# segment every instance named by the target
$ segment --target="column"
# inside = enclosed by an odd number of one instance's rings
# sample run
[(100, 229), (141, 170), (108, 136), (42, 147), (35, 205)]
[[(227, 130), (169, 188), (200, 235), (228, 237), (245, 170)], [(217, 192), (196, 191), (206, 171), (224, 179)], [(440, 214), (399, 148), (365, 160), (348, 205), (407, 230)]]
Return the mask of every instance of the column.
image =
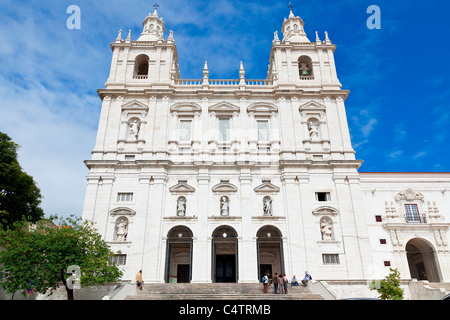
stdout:
[[(95, 146), (93, 150), (93, 160), (101, 160), (101, 158), (97, 158), (95, 154), (97, 152), (98, 152), (102, 153), (105, 147), (106, 130), (107, 130), (109, 114), (110, 110), (111, 102), (111, 96), (106, 96), (103, 98), (101, 112), (100, 116), (98, 129), (96, 141)], [(98, 156), (101, 157), (101, 155)]]
[(252, 181), (252, 177), (250, 168), (241, 168), (241, 172), (239, 178), (240, 182), (241, 206), (240, 210), (242, 219), (241, 222), (241, 228), (239, 236), (239, 264), (238, 263), (239, 271), (239, 283), (253, 283), (258, 282), (258, 264), (256, 242), (256, 232), (252, 224), (252, 216), (256, 216), (255, 209), (252, 205), (252, 195), (254, 194), (251, 183)]
[(147, 207), (147, 214), (145, 226), (144, 241), (142, 257), (142, 270), (148, 276), (144, 277), (151, 282), (164, 282), (165, 260), (165, 248), (162, 247), (162, 237), (166, 235), (162, 235), (164, 213), (165, 209), (165, 192), (167, 185), (167, 175), (162, 172), (152, 175), (152, 182), (149, 188)]
[(207, 167), (199, 167), (199, 174), (197, 178), (198, 184), (198, 213), (197, 227), (194, 235), (192, 263), (192, 283), (208, 283), (212, 282), (211, 269), (211, 248), (209, 238), (211, 236), (208, 232), (208, 214), (209, 210), (208, 206), (209, 194), (209, 186), (210, 178)]

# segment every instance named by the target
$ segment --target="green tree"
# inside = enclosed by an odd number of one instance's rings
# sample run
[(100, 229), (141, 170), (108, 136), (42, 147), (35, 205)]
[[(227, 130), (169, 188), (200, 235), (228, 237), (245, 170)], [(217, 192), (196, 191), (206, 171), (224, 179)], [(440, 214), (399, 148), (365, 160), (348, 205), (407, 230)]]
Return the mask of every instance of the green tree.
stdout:
[(383, 300), (403, 300), (403, 296), (404, 292), (400, 287), (400, 274), (398, 270), (390, 268), (390, 275), (386, 276), (384, 280), (378, 281), (373, 281), (369, 289), (378, 291), (380, 294), (379, 298)]
[(24, 221), (16, 224), (14, 228), (0, 231), (0, 246), (4, 248), (0, 253), (0, 286), (9, 293), (20, 292), (26, 297), (26, 290), (31, 288), (36, 292), (44, 294), (52, 292), (62, 284), (66, 287), (68, 301), (74, 299), (73, 290), (75, 289), (72, 282), (67, 280), (71, 275), (71, 266), (76, 266), (80, 271), (80, 286), (89, 286), (118, 281), (122, 276), (122, 272), (111, 260), (113, 254), (108, 245), (94, 227), (92, 222), (71, 216), (70, 218), (62, 218), (56, 224), (49, 220), (42, 220), (35, 224)]
[(40, 208), (41, 200), (41, 195), (40, 191), (32, 177), (23, 171), (18, 161), (17, 153), (18, 145), (12, 141), (10, 137), (4, 133), (0, 132), (0, 228), (5, 229), (13, 226), (14, 222), (24, 220), (36, 222), (44, 217), (44, 211)]

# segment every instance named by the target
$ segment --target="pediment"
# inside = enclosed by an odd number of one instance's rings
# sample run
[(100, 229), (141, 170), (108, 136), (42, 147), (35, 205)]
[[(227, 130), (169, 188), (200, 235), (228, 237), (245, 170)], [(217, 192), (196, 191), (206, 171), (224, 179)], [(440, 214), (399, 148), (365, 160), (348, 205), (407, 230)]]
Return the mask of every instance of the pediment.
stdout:
[(280, 188), (276, 186), (269, 182), (265, 182), (253, 189), (257, 193), (276, 193), (280, 191)]
[(190, 193), (195, 192), (195, 188), (191, 186), (185, 182), (180, 182), (175, 185), (169, 188), (169, 191), (172, 193)]
[(112, 216), (119, 215), (135, 215), (136, 213), (135, 211), (129, 208), (123, 207), (120, 207), (113, 209), (110, 211), (110, 215), (114, 215)]
[(215, 193), (233, 193), (238, 191), (236, 190), (238, 190), (236, 186), (228, 182), (221, 182), (213, 187), (212, 186), (212, 191)]
[(299, 106), (299, 110), (300, 112), (313, 111), (324, 111), (326, 110), (326, 106), (322, 104), (315, 101), (311, 100)]
[(274, 105), (269, 103), (257, 102), (252, 104), (247, 108), (247, 112), (249, 113), (262, 114), (270, 114), (276, 112), (278, 112), (278, 108)]
[(122, 110), (135, 110), (144, 111), (148, 111), (149, 108), (148, 105), (138, 100), (135, 99), (123, 104), (122, 105)]
[(209, 112), (222, 113), (231, 114), (236, 112), (240, 112), (240, 107), (225, 101), (223, 101), (209, 107), (208, 110)]
[(336, 208), (329, 206), (322, 206), (317, 208), (312, 211), (313, 215), (332, 215), (334, 216), (339, 214), (339, 210), (336, 209)]
[(196, 113), (201, 113), (202, 109), (198, 104), (194, 103), (192, 103), (181, 102), (173, 105), (170, 109), (171, 112), (181, 114), (185, 114), (192, 115)]

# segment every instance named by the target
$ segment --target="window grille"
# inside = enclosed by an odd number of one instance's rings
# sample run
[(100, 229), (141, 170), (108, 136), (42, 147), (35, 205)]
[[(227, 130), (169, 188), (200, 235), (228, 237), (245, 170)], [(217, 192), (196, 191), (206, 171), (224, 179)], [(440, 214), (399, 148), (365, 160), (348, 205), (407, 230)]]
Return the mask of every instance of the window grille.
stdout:
[(191, 133), (192, 121), (190, 120), (180, 120), (179, 127), (179, 141), (190, 141), (191, 139)]
[(133, 193), (118, 193), (117, 196), (117, 202), (131, 202), (133, 199)]
[(328, 265), (336, 265), (340, 264), (339, 258), (339, 254), (322, 254), (322, 256), (323, 264)]
[(258, 133), (257, 131), (258, 137), (258, 141), (262, 142), (266, 142), (269, 141), (269, 124), (267, 120), (258, 120), (257, 123), (257, 127)]
[(117, 254), (112, 257), (111, 258), (111, 262), (118, 266), (121, 266), (126, 265), (126, 254)]
[(230, 119), (228, 118), (219, 118), (219, 141), (229, 141), (230, 139)]

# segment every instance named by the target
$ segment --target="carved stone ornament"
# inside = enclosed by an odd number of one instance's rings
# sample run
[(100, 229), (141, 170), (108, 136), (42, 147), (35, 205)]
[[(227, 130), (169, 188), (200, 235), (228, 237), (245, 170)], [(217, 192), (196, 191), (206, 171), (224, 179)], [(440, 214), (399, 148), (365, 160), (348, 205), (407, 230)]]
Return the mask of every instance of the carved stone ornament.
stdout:
[(395, 196), (395, 200), (398, 201), (404, 200), (408, 201), (412, 201), (416, 200), (424, 202), (423, 201), (424, 197), (422, 193), (414, 191), (413, 189), (409, 188), (404, 191), (400, 192)]

